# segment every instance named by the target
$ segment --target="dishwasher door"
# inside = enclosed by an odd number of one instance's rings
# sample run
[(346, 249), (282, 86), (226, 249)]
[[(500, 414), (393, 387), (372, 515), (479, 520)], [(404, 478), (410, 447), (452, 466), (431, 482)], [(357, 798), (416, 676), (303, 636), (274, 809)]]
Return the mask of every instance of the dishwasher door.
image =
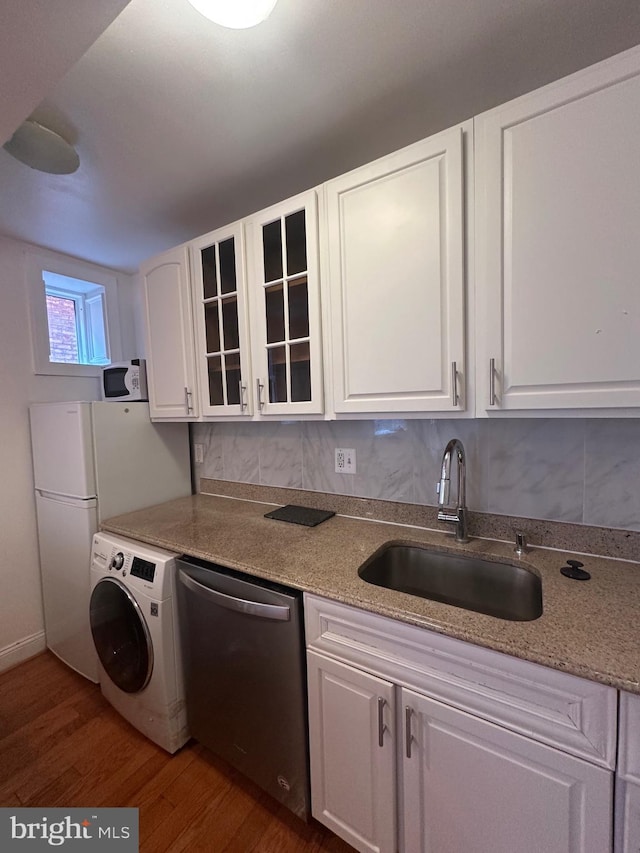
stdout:
[(192, 736), (305, 820), (309, 818), (309, 785), (306, 686), (301, 592), (249, 577), (203, 561), (183, 557), (177, 561), (178, 581), (177, 586), (188, 723)]

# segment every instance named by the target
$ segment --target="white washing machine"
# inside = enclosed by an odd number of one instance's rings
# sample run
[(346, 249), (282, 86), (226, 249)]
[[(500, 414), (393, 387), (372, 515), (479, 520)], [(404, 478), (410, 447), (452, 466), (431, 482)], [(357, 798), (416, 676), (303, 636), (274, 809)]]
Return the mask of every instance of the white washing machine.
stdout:
[(99, 680), (102, 693), (117, 711), (141, 732), (170, 753), (179, 749), (188, 738), (179, 638), (175, 589), (175, 554), (157, 548), (108, 533), (98, 533), (93, 537), (91, 560), (90, 626), (99, 661)]

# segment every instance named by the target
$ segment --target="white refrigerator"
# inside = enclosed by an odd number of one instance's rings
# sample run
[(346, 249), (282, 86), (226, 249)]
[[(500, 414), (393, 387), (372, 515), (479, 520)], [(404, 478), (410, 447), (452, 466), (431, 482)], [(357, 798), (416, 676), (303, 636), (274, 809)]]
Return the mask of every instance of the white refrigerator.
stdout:
[(150, 421), (148, 402), (119, 403), (106, 401), (31, 404), (30, 415), (40, 560), (47, 646), (65, 663), (92, 681), (98, 682), (97, 662), (89, 623), (90, 558), (91, 541), (102, 519), (191, 494), (191, 483), (188, 426), (180, 423), (155, 424)]

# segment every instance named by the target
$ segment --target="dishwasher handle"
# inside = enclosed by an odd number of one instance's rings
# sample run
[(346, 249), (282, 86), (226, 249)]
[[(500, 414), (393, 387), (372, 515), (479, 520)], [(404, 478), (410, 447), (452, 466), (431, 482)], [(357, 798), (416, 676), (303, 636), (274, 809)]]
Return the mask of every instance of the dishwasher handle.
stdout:
[(178, 573), (179, 581), (190, 590), (197, 594), (226, 609), (257, 616), (261, 618), (282, 621), (291, 621), (290, 607), (286, 606), (264, 604), (231, 596), (208, 587), (196, 581), (183, 570), (179, 568)]

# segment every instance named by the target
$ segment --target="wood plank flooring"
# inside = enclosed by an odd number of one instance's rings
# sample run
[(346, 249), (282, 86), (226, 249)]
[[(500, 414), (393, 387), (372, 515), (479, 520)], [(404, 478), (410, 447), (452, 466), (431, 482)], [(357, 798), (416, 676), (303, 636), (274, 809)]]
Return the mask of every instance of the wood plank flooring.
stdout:
[(0, 675), (0, 806), (37, 806), (82, 807), (131, 806), (139, 808), (141, 853), (174, 853), (198, 851), (209, 853), (353, 853), (353, 849), (315, 821), (307, 825), (223, 762), (192, 741), (172, 757), (155, 745), (120, 717), (103, 698), (98, 688), (66, 667), (48, 651)]

